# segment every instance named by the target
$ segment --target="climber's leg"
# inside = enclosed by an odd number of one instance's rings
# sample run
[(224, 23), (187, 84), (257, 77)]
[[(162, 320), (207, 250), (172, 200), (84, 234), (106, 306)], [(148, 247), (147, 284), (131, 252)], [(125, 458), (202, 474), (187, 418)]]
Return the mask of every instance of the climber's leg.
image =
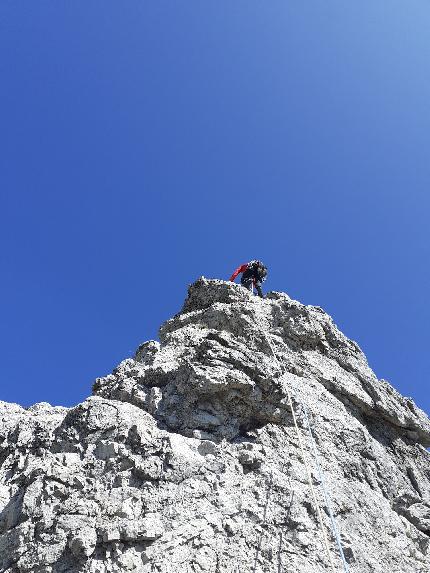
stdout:
[(242, 277), (241, 281), (241, 285), (252, 292), (253, 290), (253, 281), (252, 277), (248, 278), (244, 278)]

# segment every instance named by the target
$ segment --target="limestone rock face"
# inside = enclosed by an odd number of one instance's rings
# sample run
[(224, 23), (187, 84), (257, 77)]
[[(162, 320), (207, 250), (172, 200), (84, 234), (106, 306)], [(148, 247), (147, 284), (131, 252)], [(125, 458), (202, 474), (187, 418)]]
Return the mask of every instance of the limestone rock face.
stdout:
[[(430, 569), (430, 453), (430, 419), (410, 400), (374, 375), (358, 345), (345, 337), (322, 309), (294, 302), (284, 293), (271, 293), (261, 300), (236, 284), (202, 278), (192, 285), (182, 311), (160, 328), (160, 342), (150, 341), (140, 345), (134, 358), (125, 359), (111, 374), (95, 381), (92, 397), (73, 408), (52, 407), (44, 402), (27, 409), (0, 401), (0, 572), (15, 573), (33, 572), (252, 573), (312, 573), (348, 570), (352, 573), (428, 573)], [(347, 564), (343, 564), (333, 536), (327, 503), (307, 423), (309, 421)]]

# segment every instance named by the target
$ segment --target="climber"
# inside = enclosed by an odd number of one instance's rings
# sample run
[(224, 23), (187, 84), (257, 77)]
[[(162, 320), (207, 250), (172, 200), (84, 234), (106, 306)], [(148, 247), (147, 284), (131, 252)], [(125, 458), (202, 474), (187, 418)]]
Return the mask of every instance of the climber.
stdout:
[(241, 279), (241, 285), (252, 292), (254, 287), (256, 288), (259, 296), (263, 298), (263, 295), (261, 287), (261, 283), (265, 281), (267, 274), (267, 270), (264, 264), (258, 260), (253, 260), (248, 263), (242, 265), (235, 270), (229, 280), (233, 282), (240, 273), (243, 273)]

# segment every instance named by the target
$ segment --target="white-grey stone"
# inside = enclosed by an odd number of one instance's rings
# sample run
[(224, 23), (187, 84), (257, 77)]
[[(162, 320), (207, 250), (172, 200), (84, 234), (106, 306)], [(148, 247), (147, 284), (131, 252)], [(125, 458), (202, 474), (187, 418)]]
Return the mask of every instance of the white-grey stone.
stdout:
[(430, 569), (430, 438), (430, 420), (410, 399), (402, 397), (389, 383), (374, 376), (357, 344), (347, 339), (321, 308), (303, 305), (282, 293), (270, 293), (263, 301), (236, 284), (202, 278), (192, 285), (182, 311), (160, 328), (160, 342), (141, 343), (134, 358), (125, 359), (110, 375), (96, 380), (92, 396), (74, 408), (53, 407), (43, 402), (28, 408), (0, 402), (0, 572), (15, 573), (111, 573), (128, 571), (138, 573), (263, 573), (304, 573), (331, 572), (290, 406), (291, 397), (300, 433), (336, 571), (342, 570), (306, 425), (306, 407), (351, 573), (428, 573)]
[(71, 535), (69, 542), (69, 547), (73, 555), (78, 558), (84, 558), (88, 557), (92, 555), (95, 549), (97, 542), (97, 534), (95, 529), (91, 527), (83, 527), (82, 529)]

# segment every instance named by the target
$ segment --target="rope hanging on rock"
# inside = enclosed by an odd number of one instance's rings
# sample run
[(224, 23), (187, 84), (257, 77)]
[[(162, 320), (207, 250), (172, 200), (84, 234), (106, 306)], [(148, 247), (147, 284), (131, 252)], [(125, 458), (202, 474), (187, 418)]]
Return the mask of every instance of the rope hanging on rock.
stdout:
[[(335, 573), (335, 568), (330, 550), (329, 544), (320, 506), (318, 501), (313, 483), (311, 470), (307, 456), (305, 451), (292, 400), (292, 395), (288, 387), (286, 388), (288, 403), (291, 410), (295, 430), (299, 444), (303, 461), (305, 465), (309, 487), (311, 491), (312, 497), (317, 511), (318, 519), (322, 534), (325, 548), (332, 572)], [(340, 541), (340, 537), (336, 526), (330, 504), (327, 504), (329, 497), (328, 493), (325, 487), (325, 481), (321, 479), (322, 471), (317, 459), (317, 465), (319, 472), (321, 483), (323, 487), (325, 500), (329, 511), (334, 536), (336, 540), (340, 553), (345, 573), (350, 573), (345, 559)], [(262, 332), (270, 348), (274, 358), (280, 369), (283, 375), (285, 371), (278, 358), (271, 342), (267, 334), (262, 329)], [(314, 455), (316, 452), (316, 447), (310, 427), (307, 412), (301, 402), (307, 421), (308, 427), (313, 443)]]
[(339, 533), (332, 509), (330, 497), (326, 486), (324, 474), (319, 461), (318, 451), (317, 450), (315, 441), (311, 427), (307, 410), (305, 405), (299, 398), (299, 402), (303, 410), (306, 423), (312, 446), (315, 462), (319, 477), (319, 479), (322, 485), (325, 501), (329, 514), (333, 533), (338, 547), (345, 573), (349, 573), (349, 567), (346, 561), (343, 550)]

